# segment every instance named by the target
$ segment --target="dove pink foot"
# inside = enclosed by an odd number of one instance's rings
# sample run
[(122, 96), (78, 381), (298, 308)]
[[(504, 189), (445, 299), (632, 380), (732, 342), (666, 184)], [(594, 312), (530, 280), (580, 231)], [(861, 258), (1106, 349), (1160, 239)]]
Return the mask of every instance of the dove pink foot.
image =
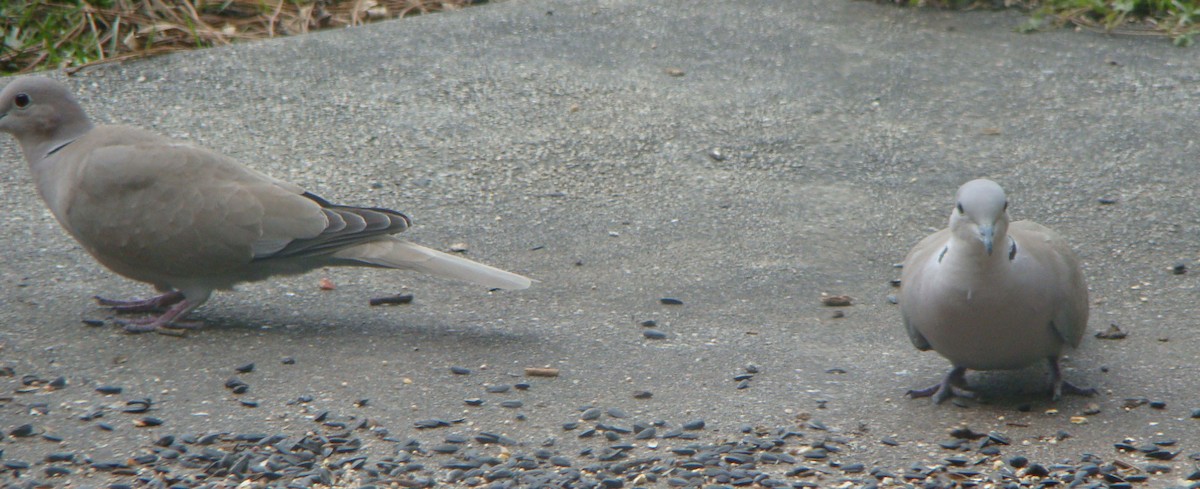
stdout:
[(159, 316), (143, 318), (117, 320), (123, 326), (125, 331), (131, 333), (158, 332), (163, 334), (178, 335), (180, 329), (195, 329), (205, 326), (202, 321), (186, 321), (182, 319), (189, 312), (196, 307), (185, 299), (181, 299)]
[(1093, 388), (1083, 388), (1070, 383), (1062, 379), (1061, 370), (1058, 358), (1050, 358), (1049, 361), (1051, 373), (1051, 380), (1053, 387), (1052, 399), (1055, 401), (1060, 400), (1064, 393), (1074, 395), (1088, 397), (1094, 396), (1098, 394), (1097, 390)]
[(178, 291), (172, 291), (147, 299), (121, 300), (108, 299), (100, 296), (94, 297), (98, 304), (109, 307), (119, 313), (128, 313), (161, 312), (185, 299), (184, 295)]
[(940, 404), (951, 397), (973, 398), (977, 395), (967, 387), (965, 376), (966, 368), (962, 367), (954, 367), (945, 377), (941, 382), (927, 388), (916, 390), (910, 390), (905, 394), (913, 398), (931, 397), (936, 404)]

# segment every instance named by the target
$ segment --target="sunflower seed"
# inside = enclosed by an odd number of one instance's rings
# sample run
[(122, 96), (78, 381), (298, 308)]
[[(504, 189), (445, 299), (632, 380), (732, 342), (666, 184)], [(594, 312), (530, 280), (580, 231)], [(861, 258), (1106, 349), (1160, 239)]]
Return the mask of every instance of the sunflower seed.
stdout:
[(369, 299), (368, 303), (370, 306), (393, 305), (400, 305), (412, 303), (414, 299), (413, 294), (399, 294), (397, 295), (380, 297)]
[(113, 395), (122, 393), (123, 389), (122, 387), (114, 386), (98, 386), (95, 390), (102, 394), (109, 395)]
[(25, 424), (12, 429), (9, 433), (9, 435), (14, 437), (21, 438), (30, 437), (36, 435), (33, 425), (29, 424)]
[(659, 340), (666, 339), (668, 335), (664, 332), (656, 329), (646, 329), (641, 332), (645, 338), (653, 340)]

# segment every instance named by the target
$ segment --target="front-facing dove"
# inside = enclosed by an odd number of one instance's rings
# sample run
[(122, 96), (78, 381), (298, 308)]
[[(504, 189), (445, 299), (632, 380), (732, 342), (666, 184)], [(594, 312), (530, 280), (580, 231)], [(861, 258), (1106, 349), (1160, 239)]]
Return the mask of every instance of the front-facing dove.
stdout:
[(1050, 229), (1030, 221), (1009, 222), (1007, 198), (1002, 188), (991, 180), (977, 179), (960, 186), (948, 227), (921, 240), (905, 258), (901, 280), (901, 311), (908, 335), (919, 350), (933, 349), (951, 362), (953, 368), (939, 384), (907, 393), (913, 397), (931, 397), (939, 403), (954, 395), (969, 397), (974, 395), (966, 386), (965, 371), (970, 370), (1018, 370), (1044, 360), (1049, 366), (1055, 401), (1064, 393), (1093, 396), (1095, 390), (1079, 388), (1062, 379), (1059, 361), (1065, 346), (1078, 347), (1088, 321), (1088, 292), (1078, 260), (1064, 239)]
[(213, 291), (229, 289), (237, 284), (331, 266), (356, 266), (407, 269), (479, 284), (490, 288), (523, 289), (532, 284), (528, 278), (401, 240), (393, 236), (411, 227), (408, 217), (393, 210), (335, 205), (295, 185), (265, 175), (216, 152), (170, 139), (136, 127), (93, 125), (66, 86), (47, 78), (29, 77), (12, 80), (0, 93), (0, 130), (14, 135), (32, 172), (39, 194), (58, 221), (97, 261), (118, 274), (153, 285), (162, 294), (149, 300), (117, 301), (97, 298), (120, 312), (162, 312), (158, 315), (124, 321), (126, 331), (139, 332), (197, 325), (182, 319), (208, 300)]

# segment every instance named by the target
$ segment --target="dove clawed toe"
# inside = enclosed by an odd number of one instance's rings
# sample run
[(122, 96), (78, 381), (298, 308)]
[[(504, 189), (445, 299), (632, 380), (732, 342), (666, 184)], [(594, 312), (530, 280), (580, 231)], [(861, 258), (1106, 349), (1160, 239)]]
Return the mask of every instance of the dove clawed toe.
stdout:
[(952, 397), (958, 397), (970, 399), (975, 399), (978, 395), (967, 387), (965, 376), (966, 369), (961, 367), (954, 367), (943, 379), (942, 381), (927, 388), (907, 391), (906, 395), (914, 399), (926, 397), (930, 397), (935, 404), (940, 404)]
[(1059, 358), (1049, 358), (1048, 362), (1051, 374), (1052, 392), (1052, 400), (1056, 401), (1060, 400), (1064, 394), (1086, 397), (1091, 397), (1098, 394), (1098, 390), (1094, 388), (1086, 388), (1074, 385), (1062, 378), (1060, 362)]
[(184, 299), (184, 295), (178, 291), (172, 291), (147, 299), (119, 300), (110, 299), (100, 296), (93, 296), (99, 305), (109, 308), (118, 313), (130, 313), (163, 312), (168, 308)]

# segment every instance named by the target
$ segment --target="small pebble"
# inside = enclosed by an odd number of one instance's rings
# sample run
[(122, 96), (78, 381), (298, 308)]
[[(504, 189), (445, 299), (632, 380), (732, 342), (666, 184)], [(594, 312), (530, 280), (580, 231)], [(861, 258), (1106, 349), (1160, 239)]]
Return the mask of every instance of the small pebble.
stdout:
[(116, 386), (98, 386), (95, 390), (102, 394), (108, 395), (112, 395), (119, 394), (123, 392), (123, 388)]
[(691, 431), (698, 430), (705, 428), (706, 424), (703, 419), (698, 419), (690, 421), (683, 424), (682, 427), (685, 430)]
[(523, 407), (523, 402), (520, 400), (506, 400), (499, 403), (500, 406), (505, 408), (514, 409), (518, 408)]
[(253, 371), (255, 367), (255, 363), (249, 363), (236, 367), (235, 370), (240, 373), (249, 373)]
[(658, 301), (664, 305), (682, 305), (683, 301), (679, 299), (666, 297), (667, 298), (662, 298)]
[(638, 399), (649, 399), (653, 397), (653, 393), (645, 390), (635, 391), (633, 394), (633, 398)]
[(470, 375), (472, 371), (468, 368), (463, 367), (459, 366), (454, 366), (450, 367), (451, 374), (460, 375)]

